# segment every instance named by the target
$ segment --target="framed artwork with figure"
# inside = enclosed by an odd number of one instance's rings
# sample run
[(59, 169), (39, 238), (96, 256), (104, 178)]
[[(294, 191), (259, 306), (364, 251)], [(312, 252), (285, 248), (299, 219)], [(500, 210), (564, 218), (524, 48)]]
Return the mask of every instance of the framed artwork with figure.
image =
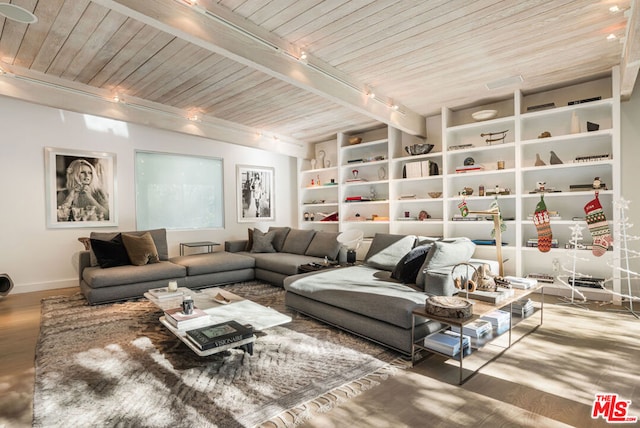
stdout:
[(58, 228), (108, 227), (117, 226), (117, 213), (115, 208), (116, 192), (116, 155), (112, 153), (96, 152), (89, 152), (67, 149), (45, 148), (46, 213), (47, 219), (47, 227)]
[(237, 190), (238, 212), (238, 222), (245, 222), (271, 221), (275, 220), (274, 189), (274, 168), (257, 166), (237, 165)]

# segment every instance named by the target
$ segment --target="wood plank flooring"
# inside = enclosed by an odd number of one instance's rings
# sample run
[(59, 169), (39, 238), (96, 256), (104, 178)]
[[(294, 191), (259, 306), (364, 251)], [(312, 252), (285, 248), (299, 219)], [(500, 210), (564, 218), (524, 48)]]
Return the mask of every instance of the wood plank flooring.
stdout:
[[(622, 399), (631, 400), (630, 415), (640, 416), (638, 357), (640, 353), (640, 322), (630, 314), (611, 311), (614, 307), (591, 303), (588, 310), (558, 303), (557, 297), (546, 296), (544, 324), (483, 369), (462, 386), (457, 386), (458, 362), (433, 356), (412, 368), (400, 369), (381, 384), (325, 413), (316, 415), (301, 426), (308, 428), (351, 427), (515, 427), (588, 427), (611, 426), (602, 419), (592, 420), (590, 415), (594, 394), (604, 392), (618, 393)], [(40, 299), (52, 295), (69, 295), (77, 292), (77, 287), (36, 293), (12, 294), (0, 300), (0, 427), (31, 427), (35, 348), (40, 326)], [(481, 365), (484, 360), (478, 352), (465, 366)], [(538, 322), (537, 314), (525, 321), (522, 331)]]

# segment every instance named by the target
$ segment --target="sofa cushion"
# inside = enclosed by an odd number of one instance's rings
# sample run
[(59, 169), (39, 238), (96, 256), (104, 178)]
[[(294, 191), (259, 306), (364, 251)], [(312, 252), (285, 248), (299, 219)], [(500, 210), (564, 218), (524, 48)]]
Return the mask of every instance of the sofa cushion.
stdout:
[(276, 251), (272, 243), (275, 236), (275, 231), (267, 232), (263, 232), (258, 229), (254, 229), (253, 234), (253, 243), (250, 252), (255, 253), (272, 253)]
[(391, 275), (391, 277), (398, 280), (403, 283), (407, 283), (411, 284), (416, 283), (416, 278), (420, 269), (423, 264), (432, 245), (430, 242), (429, 244), (417, 246), (406, 254), (398, 263), (395, 267)]
[(310, 256), (288, 253), (263, 253), (259, 254), (251, 253), (251, 257), (255, 257), (255, 268), (277, 273), (288, 276), (297, 274), (299, 266), (313, 262), (317, 263), (322, 262), (322, 259)]
[[(162, 228), (163, 229), (157, 229), (141, 231), (136, 231), (122, 232), (131, 235), (140, 236), (145, 233), (150, 233), (152, 237), (157, 250), (160, 261), (169, 261), (166, 233), (166, 229)], [(121, 232), (90, 232), (90, 239), (98, 239), (108, 241), (112, 239)], [(90, 252), (91, 260), (91, 266), (98, 266), (97, 260), (93, 251)]]
[(291, 229), (290, 227), (275, 227), (271, 226), (268, 230), (269, 232), (274, 231), (276, 232), (273, 241), (273, 247), (277, 252), (281, 252), (285, 241), (287, 236)]
[(245, 269), (250, 268), (254, 268), (255, 264), (255, 259), (249, 256), (235, 253), (230, 253), (223, 250), (218, 252), (196, 254), (171, 258), (170, 261), (179, 265), (184, 266), (187, 270), (187, 275), (191, 276)]
[(147, 232), (140, 236), (126, 234), (122, 234), (122, 238), (125, 249), (126, 248), (131, 264), (138, 266), (142, 266), (148, 264), (157, 263), (160, 261), (158, 253), (151, 234)]
[(414, 247), (416, 237), (413, 235), (400, 235), (376, 233), (364, 261), (366, 265), (391, 272), (402, 258), (405, 255)]
[(340, 250), (341, 245), (337, 240), (339, 233), (337, 232), (333, 232), (317, 231), (314, 236), (305, 252), (305, 255), (319, 257), (323, 257), (327, 256), (330, 260), (336, 260), (337, 257)]
[(475, 250), (475, 244), (467, 238), (457, 238), (453, 240), (448, 240), (438, 241), (433, 244), (417, 276), (416, 281), (417, 284), (424, 284), (424, 270), (440, 271), (443, 269), (451, 269), (455, 264), (468, 262)]
[(131, 264), (126, 248), (124, 247), (121, 234), (117, 234), (114, 238), (108, 241), (104, 241), (99, 239), (90, 239), (92, 249), (95, 255), (98, 264), (101, 268), (105, 268), (128, 265)]
[(295, 254), (304, 255), (312, 239), (316, 232), (312, 230), (291, 229), (287, 235), (285, 242), (282, 249), (282, 252), (290, 253)]
[(424, 305), (426, 295), (406, 285), (401, 284), (389, 278), (390, 273), (366, 266), (360, 266), (344, 267), (325, 270), (314, 274), (297, 276), (285, 281), (284, 286), (288, 293), (294, 293), (336, 307), (407, 329), (411, 329), (412, 319), (412, 310)]
[(114, 267), (107, 269), (103, 269), (99, 267), (88, 267), (83, 270), (82, 277), (89, 287), (97, 288), (133, 284), (144, 282), (178, 279), (186, 276), (186, 267), (169, 262), (160, 261), (162, 262), (140, 266), (131, 265)]

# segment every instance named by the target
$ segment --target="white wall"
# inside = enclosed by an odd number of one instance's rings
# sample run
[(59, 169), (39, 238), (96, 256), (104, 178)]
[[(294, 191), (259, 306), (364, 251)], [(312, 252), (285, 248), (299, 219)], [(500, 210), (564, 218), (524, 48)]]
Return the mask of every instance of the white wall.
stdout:
[[(631, 201), (628, 212), (629, 222), (635, 226), (628, 229), (628, 233), (640, 237), (640, 79), (635, 84), (634, 92), (630, 100), (621, 104), (622, 174), (622, 195), (624, 199)], [(632, 259), (630, 261), (631, 271), (640, 272), (640, 259)], [(640, 251), (640, 241), (628, 241), (628, 247), (633, 250)], [(640, 285), (639, 280), (632, 284), (634, 295), (640, 296)], [(627, 286), (625, 282), (622, 286), (625, 292)]]
[[(115, 228), (100, 228), (101, 231), (116, 230), (135, 230), (134, 156), (135, 150), (148, 150), (224, 158), (225, 208), (225, 228), (221, 230), (183, 231), (167, 231), (170, 256), (178, 255), (180, 242), (209, 240), (222, 243), (226, 240), (246, 238), (248, 227), (259, 227), (264, 230), (273, 225), (290, 225), (296, 217), (296, 158), (237, 145), (100, 118), (33, 104), (0, 96), (0, 123), (2, 131), (0, 148), (0, 273), (8, 273), (15, 285), (14, 293), (54, 288), (77, 286), (77, 254), (84, 247), (76, 238), (89, 235), (92, 229), (47, 229), (45, 211), (44, 147), (111, 152), (117, 155), (117, 206), (119, 227)], [(268, 166), (274, 167), (276, 180), (275, 199), (276, 221), (262, 224), (237, 222), (236, 203), (236, 164)], [(108, 124), (110, 129), (96, 131), (95, 124)]]

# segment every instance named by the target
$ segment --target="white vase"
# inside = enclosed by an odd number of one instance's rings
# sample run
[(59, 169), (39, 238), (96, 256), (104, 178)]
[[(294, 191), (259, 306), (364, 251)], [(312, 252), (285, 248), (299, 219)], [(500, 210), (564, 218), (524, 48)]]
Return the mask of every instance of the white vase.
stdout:
[(571, 132), (572, 134), (576, 134), (581, 132), (580, 127), (580, 122), (576, 112), (575, 111), (572, 113), (571, 122)]

